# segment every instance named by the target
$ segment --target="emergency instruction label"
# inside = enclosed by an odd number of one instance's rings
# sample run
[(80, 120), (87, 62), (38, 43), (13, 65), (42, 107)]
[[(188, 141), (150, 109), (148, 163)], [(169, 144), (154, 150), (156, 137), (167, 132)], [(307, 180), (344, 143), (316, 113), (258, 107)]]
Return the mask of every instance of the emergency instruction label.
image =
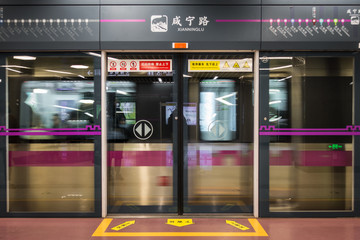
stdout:
[(200, 71), (209, 72), (252, 72), (253, 70), (253, 60), (250, 58), (247, 58), (243, 59), (232, 59), (214, 60), (210, 60), (192, 59), (188, 60), (188, 72), (196, 72)]

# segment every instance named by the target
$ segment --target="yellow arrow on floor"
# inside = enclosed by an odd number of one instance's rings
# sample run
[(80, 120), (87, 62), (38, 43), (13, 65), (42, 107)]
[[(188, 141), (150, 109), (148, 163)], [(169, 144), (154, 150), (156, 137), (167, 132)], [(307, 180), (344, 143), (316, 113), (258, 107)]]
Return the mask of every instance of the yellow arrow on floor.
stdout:
[(111, 228), (113, 230), (118, 231), (131, 225), (135, 224), (135, 220), (131, 221), (128, 221), (121, 224), (115, 227)]
[(194, 224), (192, 220), (193, 219), (168, 219), (167, 222), (167, 224), (179, 227), (181, 227), (189, 225)]
[(226, 223), (232, 226), (244, 231), (249, 229), (251, 229), (234, 221), (226, 220)]

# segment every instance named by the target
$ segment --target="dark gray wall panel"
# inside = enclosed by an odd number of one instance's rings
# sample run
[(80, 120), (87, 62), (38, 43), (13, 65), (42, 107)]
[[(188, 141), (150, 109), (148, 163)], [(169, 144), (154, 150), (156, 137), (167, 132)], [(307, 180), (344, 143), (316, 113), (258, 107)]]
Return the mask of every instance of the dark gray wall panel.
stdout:
[(80, 4), (84, 5), (91, 4), (99, 4), (100, 2), (100, 0), (0, 0), (0, 6), (3, 5), (73, 5)]
[(333, 4), (337, 5), (354, 4), (360, 4), (359, 0), (262, 0), (262, 4), (264, 5), (269, 4), (290, 5), (307, 5), (311, 4), (318, 5), (328, 5)]
[(99, 49), (99, 6), (4, 6), (0, 8), (0, 50), (53, 50), (57, 49), (61, 50), (72, 49), (76, 49), (80, 50), (87, 49)]
[(102, 5), (103, 4), (114, 4), (112, 5), (119, 4), (141, 5), (151, 4), (170, 5), (176, 4), (177, 5), (208, 5), (212, 4), (225, 5), (242, 5), (246, 4), (257, 5), (261, 4), (261, 0), (225, 0), (227, 1), (221, 0), (206, 0), (208, 1), (200, 0), (100, 0)]
[[(164, 6), (160, 8), (156, 6), (101, 6), (101, 49), (172, 49), (171, 42), (188, 42), (190, 50), (207, 48), (208, 49), (259, 49), (260, 45), (260, 7), (254, 6), (210, 6), (206, 7), (202, 6)], [(189, 17), (194, 17), (193, 21), (185, 21)], [(179, 19), (181, 26), (176, 24), (176, 19)], [(205, 23), (200, 23), (200, 18), (205, 19)]]
[(358, 50), (360, 39), (360, 23), (359, 19), (360, 13), (360, 6), (350, 6), (295, 6), (291, 7), (287, 6), (269, 6), (263, 7), (262, 32), (262, 44), (261, 46), (263, 50), (281, 50), (285, 49), (290, 50), (294, 49), (309, 50), (315, 49), (332, 50)]

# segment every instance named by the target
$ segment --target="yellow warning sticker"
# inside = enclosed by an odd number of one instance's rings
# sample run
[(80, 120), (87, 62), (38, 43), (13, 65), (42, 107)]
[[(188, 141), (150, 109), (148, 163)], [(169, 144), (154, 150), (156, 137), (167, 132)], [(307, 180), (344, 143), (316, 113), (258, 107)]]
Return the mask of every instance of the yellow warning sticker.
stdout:
[(252, 67), (253, 59), (251, 58), (246, 58), (242, 59), (189, 59), (188, 62), (188, 72), (252, 72)]
[(192, 220), (193, 219), (168, 219), (166, 224), (172, 225), (174, 226), (181, 227), (189, 225), (194, 224)]
[(246, 60), (243, 66), (243, 68), (250, 68), (250, 67), (247, 61)]
[(230, 66), (227, 61), (226, 61), (223, 67), (224, 68), (230, 68)]
[(131, 221), (124, 222), (124, 223), (110, 229), (117, 231), (118, 231), (131, 225), (135, 224), (135, 220)]
[(220, 70), (220, 61), (215, 61), (217, 60), (212, 61), (208, 61), (204, 60), (196, 61), (191, 60), (190, 59), (189, 64), (190, 71), (215, 71)]
[(251, 229), (234, 221), (226, 220), (226, 223), (241, 230), (245, 231)]

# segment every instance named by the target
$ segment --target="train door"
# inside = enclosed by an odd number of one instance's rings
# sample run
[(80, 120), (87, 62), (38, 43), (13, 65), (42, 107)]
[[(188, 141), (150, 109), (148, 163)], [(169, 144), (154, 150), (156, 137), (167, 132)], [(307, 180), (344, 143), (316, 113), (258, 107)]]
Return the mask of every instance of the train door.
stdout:
[(252, 213), (253, 195), (253, 59), (251, 54), (231, 55), (200, 54), (187, 55), (183, 54), (169, 55), (161, 54), (139, 55), (111, 54), (108, 59), (107, 97), (108, 181), (108, 214), (137, 213), (172, 213), (176, 214), (207, 213)]

